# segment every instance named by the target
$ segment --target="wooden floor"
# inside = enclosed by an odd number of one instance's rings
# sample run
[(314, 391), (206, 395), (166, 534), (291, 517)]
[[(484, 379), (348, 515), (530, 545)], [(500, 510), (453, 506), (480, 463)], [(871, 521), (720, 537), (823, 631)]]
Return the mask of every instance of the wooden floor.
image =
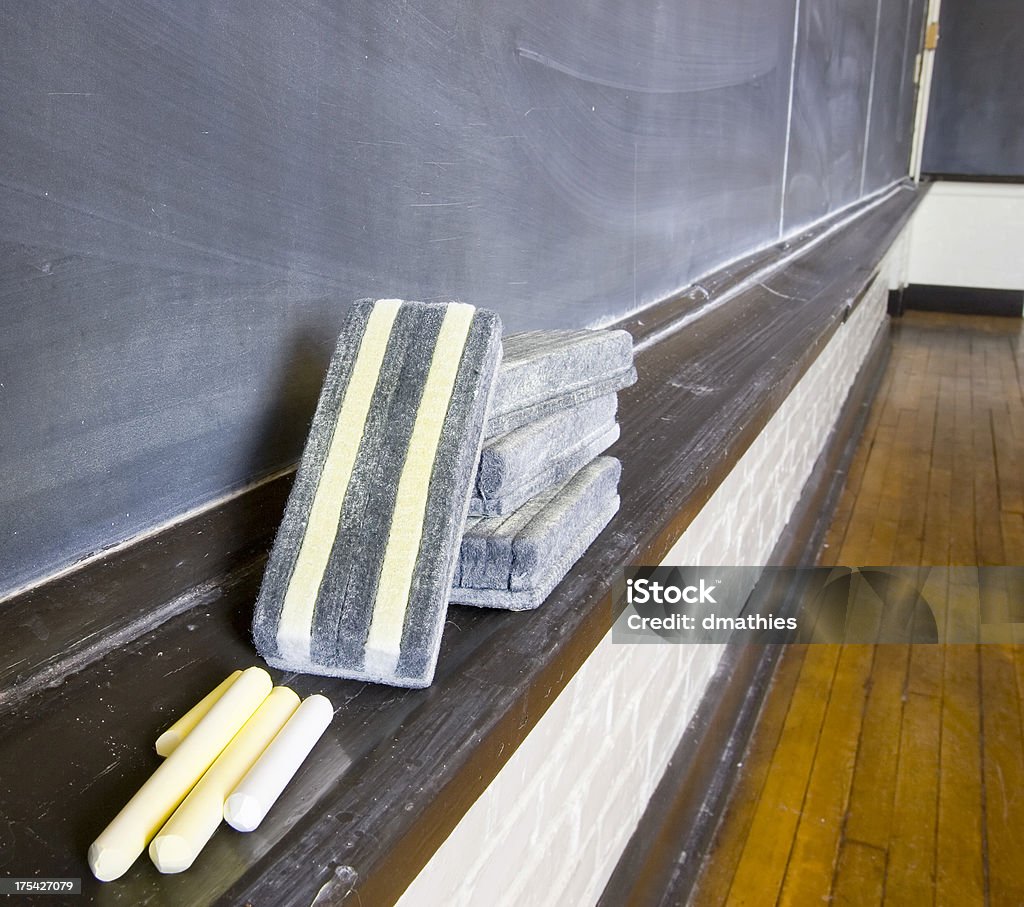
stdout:
[(893, 356), (855, 458), (822, 557), (823, 564), (890, 565), (993, 564), (1024, 563), (1024, 342), (1020, 320), (931, 314), (910, 312), (896, 324)]
[[(695, 904), (1024, 905), (1024, 645), (792, 646), (785, 650), (691, 903)], [(873, 565), (1024, 564), (1024, 339), (1020, 320), (908, 313), (895, 329), (893, 354), (820, 559), (823, 564)]]

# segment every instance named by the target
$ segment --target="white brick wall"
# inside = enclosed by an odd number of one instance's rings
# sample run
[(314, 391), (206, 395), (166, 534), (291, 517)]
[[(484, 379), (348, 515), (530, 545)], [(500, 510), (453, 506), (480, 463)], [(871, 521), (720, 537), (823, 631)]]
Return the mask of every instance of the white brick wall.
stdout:
[[(492, 782), (398, 901), (401, 907), (530, 905), (587, 906), (598, 899), (693, 713), (722, 653), (720, 645), (612, 645), (610, 634), (603, 639)], [(874, 337), (885, 320), (886, 272), (837, 334), (664, 559), (667, 564), (756, 565), (765, 563), (793, 508)]]
[(1024, 224), (1024, 185), (935, 181), (912, 217), (910, 237), (909, 283), (1015, 290), (1024, 290), (1024, 258), (1020, 253), (1020, 239)]

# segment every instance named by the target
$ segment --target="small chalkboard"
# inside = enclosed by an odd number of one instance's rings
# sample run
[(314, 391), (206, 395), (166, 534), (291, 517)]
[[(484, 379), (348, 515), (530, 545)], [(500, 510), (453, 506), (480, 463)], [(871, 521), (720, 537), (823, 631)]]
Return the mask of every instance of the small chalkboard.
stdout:
[(1024, 51), (1024, 6), (1017, 0), (943, 0), (922, 165), (924, 172), (938, 175), (1024, 179)]

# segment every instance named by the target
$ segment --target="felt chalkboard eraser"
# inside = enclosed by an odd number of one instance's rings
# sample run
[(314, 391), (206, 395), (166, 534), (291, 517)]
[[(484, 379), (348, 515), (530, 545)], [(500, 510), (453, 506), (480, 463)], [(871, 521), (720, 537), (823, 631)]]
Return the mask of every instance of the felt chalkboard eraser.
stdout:
[(537, 608), (562, 580), (616, 513), (619, 506), (618, 487), (621, 465), (616, 458), (598, 457), (561, 486), (538, 495), (507, 516), (468, 519), (460, 549), (460, 555), (450, 599), (452, 603), (513, 610), (527, 610)]
[(252, 637), (267, 664), (283, 669), (411, 687), (427, 687), (433, 678), (453, 572), (501, 353), (499, 317), (462, 303), (440, 304), (384, 300), (355, 303), (331, 363), (287, 506), (270, 556), (255, 609)]
[(491, 438), (536, 420), (551, 413), (621, 389), (636, 381), (631, 334), (622, 330), (556, 330), (527, 332), (506, 336), (503, 343), (503, 359), (487, 424), (486, 437)]
[(510, 513), (528, 500), (546, 489), (563, 483), (611, 445), (620, 436), (616, 420), (617, 398), (613, 392), (551, 414), (486, 442), (482, 451), (469, 512), (471, 516), (498, 516)]

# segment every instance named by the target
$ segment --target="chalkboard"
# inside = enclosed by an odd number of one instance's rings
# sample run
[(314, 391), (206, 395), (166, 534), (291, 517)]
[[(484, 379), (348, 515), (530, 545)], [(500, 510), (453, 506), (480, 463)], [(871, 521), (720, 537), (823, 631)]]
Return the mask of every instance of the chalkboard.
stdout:
[(872, 102), (865, 159), (863, 191), (870, 192), (888, 184), (906, 174), (911, 151), (912, 130), (906, 127), (913, 121), (917, 92), (915, 65), (922, 44), (926, 0), (911, 0), (911, 2), (881, 2), (879, 23), (874, 82), (871, 90)]
[(1024, 178), (1024, 54), (1024, 6), (1017, 0), (942, 0), (940, 17), (940, 38), (936, 53), (922, 163), (923, 172), (947, 175)]
[(887, 92), (907, 67), (906, 2), (885, 26), (901, 32), (878, 42), (880, 127), (869, 143), (881, 164), (862, 182), (871, 73), (880, 0), (803, 2), (795, 29), (796, 0), (691, 0), (685, 3), (548, 0), (482, 5), (453, 0), (344, 4), (322, 0), (270, 0), (244, 9), (220, 0), (129, 3), (42, 0), (0, 6), (0, 288), (4, 325), (0, 342), (0, 593), (292, 464), (301, 448), (322, 376), (349, 301), (361, 297), (458, 298), (498, 310), (508, 330), (602, 324), (671, 295), (711, 269), (839, 207), (905, 171), (900, 160), (909, 125)]
[(907, 174), (914, 100), (914, 59), (919, 49), (923, 0), (814, 0), (801, 3), (796, 59), (786, 190), (785, 221), (787, 232), (841, 208)]

